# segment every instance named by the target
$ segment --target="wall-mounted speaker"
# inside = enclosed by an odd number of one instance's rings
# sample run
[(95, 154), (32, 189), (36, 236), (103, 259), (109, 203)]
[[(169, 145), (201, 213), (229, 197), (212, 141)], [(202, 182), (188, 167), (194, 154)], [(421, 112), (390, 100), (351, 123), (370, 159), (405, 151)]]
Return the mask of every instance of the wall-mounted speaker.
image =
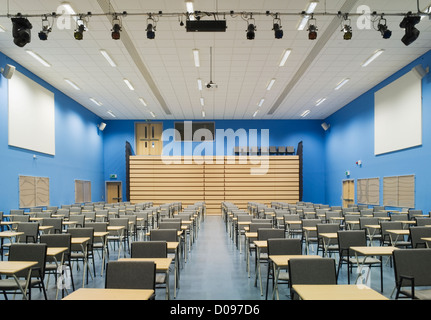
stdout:
[(98, 127), (100, 131), (104, 131), (104, 130), (106, 127), (106, 123), (102, 122), (102, 123), (98, 125)]
[(325, 122), (321, 124), (322, 128), (326, 131), (330, 128), (330, 125)]
[(16, 67), (8, 64), (4, 67), (6, 68), (0, 68), (0, 73), (7, 79), (11, 79), (16, 69)]

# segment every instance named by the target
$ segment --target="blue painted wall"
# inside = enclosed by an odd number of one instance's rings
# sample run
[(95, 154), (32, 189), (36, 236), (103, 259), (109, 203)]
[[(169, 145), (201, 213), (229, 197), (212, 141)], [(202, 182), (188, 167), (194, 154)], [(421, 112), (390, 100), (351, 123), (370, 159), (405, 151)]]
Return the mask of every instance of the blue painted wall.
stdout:
[[(383, 177), (416, 174), (416, 208), (427, 212), (431, 210), (429, 191), (431, 176), (429, 165), (431, 157), (431, 127), (427, 125), (431, 117), (431, 78), (428, 74), (423, 80), (423, 142), (422, 146), (412, 148), (377, 156), (374, 155), (374, 96), (375, 92), (386, 86), (411, 70), (414, 66), (421, 64), (426, 67), (431, 65), (431, 51), (402, 69), (325, 120), (332, 126), (327, 132), (325, 145), (326, 157), (326, 201), (332, 205), (340, 205), (342, 194), (342, 180), (346, 178), (345, 171), (349, 170), (351, 174), (348, 178), (353, 179), (381, 177), (380, 203), (383, 204)], [(362, 167), (356, 165), (357, 160), (362, 160)]]
[[(303, 171), (304, 187), (303, 200), (322, 204), (325, 200), (325, 189), (324, 132), (320, 125), (322, 121), (286, 121), (282, 120), (266, 121), (246, 120), (242, 121), (228, 120), (213, 120), (215, 123), (216, 130), (221, 129), (225, 130), (230, 129), (236, 131), (240, 129), (245, 129), (248, 133), (252, 129), (256, 129), (259, 134), (257, 139), (259, 147), (261, 142), (260, 133), (262, 129), (269, 129), (269, 145), (274, 146), (294, 146), (296, 151), (298, 143), (303, 141), (304, 147), (304, 167)], [(126, 195), (125, 146), (126, 140), (135, 148), (134, 127), (135, 121), (124, 121), (114, 120), (112, 121), (107, 121), (107, 127), (104, 132), (105, 138), (105, 178), (108, 182), (110, 174), (117, 174), (118, 178), (114, 180), (123, 181), (123, 195)], [(215, 139), (213, 155), (233, 155), (233, 150), (227, 150), (227, 142), (224, 143), (224, 151), (217, 153), (217, 145), (221, 145), (219, 140)], [(182, 146), (182, 155), (192, 155), (194, 148), (199, 144), (194, 142), (192, 148), (189, 149)], [(174, 121), (163, 121), (163, 130), (174, 128)], [(170, 142), (165, 142), (165, 145)]]
[[(101, 122), (100, 118), (71, 99), (21, 66), (0, 52), (0, 66), (11, 64), (17, 67), (17, 70), (51, 91), (55, 93), (55, 117), (56, 155), (53, 156), (8, 146), (8, 81), (0, 75), (0, 166), (2, 174), (0, 181), (0, 210), (7, 214), (12, 209), (17, 209), (19, 205), (19, 188), (18, 179), (19, 175), (50, 177), (50, 204), (56, 206), (75, 203), (74, 192), (75, 179), (88, 180), (92, 182), (92, 201), (99, 201), (103, 199), (104, 193), (103, 133), (98, 132), (97, 124)], [(32, 159), (35, 154), (37, 159)]]

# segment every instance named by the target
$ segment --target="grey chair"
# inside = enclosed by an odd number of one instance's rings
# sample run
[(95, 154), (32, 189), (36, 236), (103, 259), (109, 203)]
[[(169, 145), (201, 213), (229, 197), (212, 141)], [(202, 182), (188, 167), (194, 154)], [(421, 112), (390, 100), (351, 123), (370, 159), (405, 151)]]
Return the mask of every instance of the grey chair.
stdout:
[(350, 274), (354, 266), (365, 263), (367, 266), (371, 267), (380, 266), (382, 272), (382, 261), (376, 258), (372, 257), (364, 257), (359, 255), (355, 255), (355, 252), (349, 248), (356, 246), (367, 246), (367, 239), (365, 230), (348, 230), (346, 231), (338, 231), (339, 260), (337, 272), (337, 280), (339, 275), (340, 270), (343, 264), (347, 264), (347, 272), (348, 284), (350, 284)]
[(11, 209), (10, 211), (10, 215), (24, 215), (24, 209)]
[(299, 298), (293, 288), (294, 285), (320, 285), (337, 284), (336, 266), (334, 258), (311, 258), (307, 259), (295, 258), (289, 260), (288, 268), (291, 291), (291, 299), (295, 300)]
[(431, 226), (431, 218), (427, 217), (421, 217), (417, 216), (413, 219), (416, 221), (416, 226)]
[(431, 249), (405, 249), (403, 250), (396, 250), (393, 252), (394, 268), (395, 279), (397, 291), (395, 299), (399, 299), (401, 295), (412, 299), (431, 300), (431, 274), (430, 270), (431, 268)]
[(322, 238), (321, 234), (326, 233), (337, 233), (340, 229), (338, 224), (324, 223), (326, 224), (318, 224), (316, 225), (317, 231), (317, 237), (318, 243), (317, 250), (316, 254), (319, 254), (319, 251), (322, 251), (322, 257), (325, 253), (325, 248), (326, 246), (326, 252), (329, 256), (330, 257), (332, 253), (337, 253), (339, 250), (338, 245), (338, 241), (333, 239), (329, 239), (325, 246), (324, 239)]
[[(277, 238), (267, 239), (268, 247), (268, 256), (275, 255), (302, 255), (302, 244), (301, 239), (297, 238), (283, 238), (285, 239)], [(272, 287), (274, 290), (274, 280), (273, 269), (271, 260), (269, 260), (267, 279), (266, 294), (266, 300), (268, 296), (269, 280), (272, 277)], [(289, 275), (286, 268), (285, 270), (280, 270), (278, 277), (278, 284), (289, 284)]]
[[(93, 228), (94, 232), (107, 232), (108, 222), (87, 222), (86, 224), (86, 228)], [(98, 237), (94, 236), (93, 241), (93, 251), (95, 251), (99, 252), (99, 257), (100, 255), (100, 251), (104, 252), (103, 251), (105, 247), (105, 242), (106, 236), (102, 237)], [(107, 245), (106, 248), (108, 256), (109, 256), (109, 248)]]
[(62, 233), (63, 227), (63, 223), (62, 225), (63, 219), (61, 218), (45, 218), (41, 221), (41, 225), (44, 226), (52, 226), (53, 228), (47, 231), (47, 233), (60, 234)]
[(84, 228), (85, 226), (85, 215), (81, 214), (71, 214), (69, 217), (69, 221), (74, 222), (75, 222), (75, 225), (72, 227), (80, 228)]
[[(108, 262), (106, 267), (105, 288), (110, 289), (149, 289), (155, 292), (156, 276), (156, 264), (152, 261), (128, 261), (125, 260), (121, 261), (112, 261)], [(153, 300), (155, 297), (155, 293), (152, 298)]]
[(411, 246), (411, 242), (408, 240), (398, 240), (394, 242), (392, 237), (394, 237), (387, 231), (390, 230), (402, 230), (403, 228), (403, 223), (399, 221), (382, 221), (380, 222), (381, 230), (381, 245), (386, 245), (390, 246), (394, 245), (398, 247), (406, 247)]
[(302, 222), (302, 221), (301, 217), (297, 214), (286, 214), (288, 215), (284, 215), (284, 222), (286, 237), (302, 236), (302, 223), (300, 224), (289, 224), (289, 222)]
[(361, 230), (365, 230), (367, 235), (367, 239), (370, 241), (379, 240), (380, 242), (381, 238), (381, 233), (380, 229), (376, 228), (366, 227), (370, 225), (374, 225), (376, 226), (380, 224), (380, 220), (376, 217), (360, 217), (359, 220), (359, 226)]
[[(31, 270), (28, 286), (28, 299), (31, 300), (31, 294), (32, 288), (37, 287), (43, 292), (45, 300), (47, 300), (47, 296), (44, 283), (45, 270), (47, 246), (46, 244), (33, 243), (29, 244), (15, 243), (10, 246), (9, 257), (9, 261), (35, 261), (37, 263)], [(0, 280), (0, 289), (4, 294), (4, 295), (7, 300), (7, 293), (15, 292), (20, 289), (14, 278), (7, 278)], [(28, 270), (24, 270), (15, 274), (21, 287), (24, 289), (27, 282)]]
[(412, 248), (426, 248), (426, 241), (421, 239), (427, 237), (427, 238), (431, 237), (431, 227), (419, 227), (415, 226), (417, 227), (410, 227), (410, 236), (411, 244)]
[(16, 241), (16, 242), (21, 243), (36, 243), (38, 242), (39, 230), (39, 223), (29, 222), (20, 222), (17, 227), (16, 231), (19, 232), (23, 232), (24, 234), (17, 236)]
[[(109, 226), (121, 226), (125, 228), (123, 230), (119, 232), (115, 231), (109, 231), (109, 234), (107, 239), (109, 244), (110, 243), (114, 243), (114, 247), (115, 249), (115, 244), (120, 244), (121, 240), (125, 248), (127, 248), (127, 251), (130, 252), (129, 230), (129, 219), (127, 218), (110, 218), (109, 222)], [(124, 250), (124, 257), (126, 253), (126, 250)]]
[[(94, 229), (86, 227), (84, 228), (72, 228), (68, 229), (68, 233), (71, 234), (72, 238), (89, 238), (89, 241), (86, 242), (86, 246), (84, 247), (79, 244), (72, 244), (71, 251), (71, 258), (70, 256), (71, 261), (82, 261), (83, 266), (86, 258), (88, 262), (91, 260), (93, 265), (93, 273), (95, 277), (95, 264), (93, 248), (94, 234)], [(88, 275), (90, 274), (89, 263), (87, 265), (88, 271), (87, 276), (87, 284), (88, 282)]]
[(303, 227), (317, 227), (317, 224), (321, 224), (321, 220), (319, 219), (303, 219), (302, 222), (303, 233), (302, 234), (302, 239), (305, 243), (307, 252), (309, 252), (310, 245), (314, 243), (315, 244), (317, 244), (318, 240), (317, 235), (317, 230), (315, 231), (308, 231)]
[[(71, 263), (71, 238), (72, 238), (71, 234), (64, 233), (62, 234), (41, 234), (39, 242), (45, 244), (49, 247), (61, 247), (68, 248), (64, 253), (54, 257), (47, 257), (45, 270), (45, 274), (49, 274), (48, 275), (47, 287), (49, 282), (49, 277), (52, 273), (57, 282), (57, 277), (58, 263), (60, 263), (63, 255), (63, 265), (68, 267), (71, 271), (72, 264)], [(70, 273), (71, 279), (72, 289), (75, 290), (74, 282), (73, 277), (73, 272)]]

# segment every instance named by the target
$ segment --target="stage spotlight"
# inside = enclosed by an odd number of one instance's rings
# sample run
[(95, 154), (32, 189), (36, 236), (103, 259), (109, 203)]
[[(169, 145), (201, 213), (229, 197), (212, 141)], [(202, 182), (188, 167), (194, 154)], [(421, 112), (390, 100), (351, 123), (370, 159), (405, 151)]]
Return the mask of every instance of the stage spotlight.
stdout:
[(309, 40), (315, 40), (317, 39), (317, 35), (318, 27), (317, 29), (316, 18), (315, 20), (313, 16), (309, 21), (309, 26), (307, 31), (309, 32)]
[(120, 31), (121, 33), (121, 28), (120, 24), (114, 24), (112, 31), (112, 34), (111, 35), (113, 40), (119, 40), (121, 36)]
[(386, 22), (386, 18), (385, 20), (383, 17), (379, 20), (378, 29), (378, 30), (381, 34), (384, 39), (389, 39), (392, 35), (392, 31), (388, 29)]
[(74, 36), (76, 40), (83, 40), (83, 34), (85, 30), (85, 26), (82, 24), (83, 25), (79, 25), (78, 29), (75, 30)]
[(31, 42), (31, 33), (32, 25), (27, 18), (13, 18), (11, 19), (13, 26), (13, 34), (14, 42), (17, 46), (22, 47)]
[(342, 30), (344, 33), (344, 40), (351, 40), (352, 38), (352, 27), (349, 25), (344, 25), (343, 30)]
[(404, 28), (405, 30), (405, 34), (403, 38), (402, 37), (402, 41), (407, 47), (411, 44), (415, 41), (416, 41), (420, 34), (420, 32), (416, 27), (415, 29), (415, 25), (419, 23), (421, 20), (420, 16), (412, 16), (408, 14), (402, 21), (400, 24), (400, 28)]
[(273, 25), (274, 35), (276, 39), (282, 39), (284, 34), (281, 26), (281, 20), (277, 18), (275, 19), (274, 20)]
[(147, 30), (146, 28), (147, 34), (147, 38), (150, 39), (154, 39), (155, 37), (155, 27), (153, 27), (153, 24), (149, 23), (147, 26)]
[(42, 18), (42, 29), (39, 33), (38, 35), (40, 40), (45, 41), (48, 39), (48, 34), (52, 31), (52, 27), (50, 26), (46, 16)]
[(254, 40), (255, 38), (255, 34), (256, 28), (254, 24), (249, 22), (248, 24), (247, 31), (247, 39), (250, 40)]

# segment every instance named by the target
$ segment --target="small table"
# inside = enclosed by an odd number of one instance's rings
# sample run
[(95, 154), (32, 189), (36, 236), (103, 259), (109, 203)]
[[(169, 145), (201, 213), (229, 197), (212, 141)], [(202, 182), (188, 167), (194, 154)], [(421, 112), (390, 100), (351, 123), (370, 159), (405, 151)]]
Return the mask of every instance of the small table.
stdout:
[(154, 293), (154, 290), (138, 289), (115, 289), (93, 288), (80, 288), (61, 300), (147, 300), (151, 298)]
[[(387, 231), (390, 237), (391, 245), (394, 246), (395, 246), (400, 236), (402, 237), (407, 236), (410, 234), (410, 230), (408, 229), (402, 229), (400, 230), (392, 229)], [(394, 239), (393, 240), (393, 235), (396, 238)]]
[(322, 238), (322, 240), (324, 248), (324, 256), (327, 257), (328, 255), (328, 248), (330, 244), (331, 240), (335, 240), (338, 239), (338, 233), (321, 233), (319, 234)]
[(362, 285), (293, 285), (292, 287), (302, 300), (389, 300), (389, 299), (372, 289), (366, 286)]
[[(31, 274), (32, 268), (33, 266), (37, 265), (37, 262), (31, 261), (0, 261), (0, 274), (2, 274), (13, 277), (19, 289), (23, 295), (23, 301), (28, 299), (26, 294)], [(26, 269), (29, 269), (26, 281), (24, 288), (21, 286), (16, 274)]]
[[(72, 237), (71, 240), (71, 244), (77, 244), (81, 246), (83, 253), (84, 258), (83, 277), (83, 282), (82, 286), (84, 289), (85, 284), (86, 270), (88, 266), (87, 253), (87, 247), (86, 243), (91, 239), (88, 237)], [(92, 276), (91, 272), (88, 273), (90, 274), (92, 278)]]
[[(397, 250), (398, 248), (391, 246), (377, 246), (373, 247), (367, 246), (354, 246), (349, 248), (354, 251), (358, 266), (358, 275), (356, 281), (357, 282), (361, 275), (360, 271), (365, 263), (367, 258), (367, 257), (378, 256), (382, 257), (383, 256), (391, 256), (394, 250)], [(383, 292), (383, 263), (381, 258), (380, 260), (381, 283), (381, 292)], [(361, 264), (359, 262), (358, 255), (365, 256)], [(369, 270), (366, 279), (368, 279), (370, 268)]]
[[(64, 247), (47, 247), (47, 254), (46, 252), (47, 257), (49, 257), (53, 258), (55, 264), (58, 270), (58, 266), (61, 265), (59, 266), (63, 265), (64, 257), (64, 252), (65, 252), (70, 248)], [(60, 264), (57, 260), (56, 256), (58, 255), (61, 254), (61, 259)], [(60, 286), (56, 285), (56, 300), (58, 297), (58, 292), (59, 287)]]

